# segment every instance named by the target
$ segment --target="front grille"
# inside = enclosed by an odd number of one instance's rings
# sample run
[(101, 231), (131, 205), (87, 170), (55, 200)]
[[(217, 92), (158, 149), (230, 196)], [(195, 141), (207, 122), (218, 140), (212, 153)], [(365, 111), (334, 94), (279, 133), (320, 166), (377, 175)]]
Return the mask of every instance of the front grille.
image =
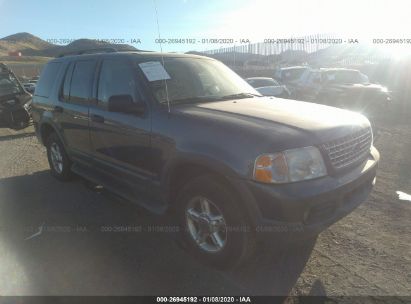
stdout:
[(357, 162), (366, 158), (369, 153), (371, 147), (372, 141), (372, 132), (370, 128), (366, 128), (355, 132), (349, 135), (332, 141), (327, 143), (323, 144), (323, 147), (326, 152), (333, 167), (338, 170), (349, 166)]

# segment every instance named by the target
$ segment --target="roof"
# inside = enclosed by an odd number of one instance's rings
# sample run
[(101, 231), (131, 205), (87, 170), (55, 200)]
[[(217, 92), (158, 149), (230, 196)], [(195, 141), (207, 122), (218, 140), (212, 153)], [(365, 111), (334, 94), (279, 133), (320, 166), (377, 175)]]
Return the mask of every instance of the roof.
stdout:
[(171, 53), (167, 53), (144, 51), (111, 51), (107, 52), (101, 51), (103, 52), (98, 52), (89, 54), (85, 53), (79, 54), (69, 54), (56, 58), (52, 60), (53, 62), (60, 61), (64, 61), (68, 59), (70, 60), (74, 58), (92, 58), (97, 56), (100, 57), (129, 57), (131, 56), (144, 59), (145, 58), (150, 58), (154, 59), (159, 58), (193, 58), (215, 60), (209, 57), (191, 54)]

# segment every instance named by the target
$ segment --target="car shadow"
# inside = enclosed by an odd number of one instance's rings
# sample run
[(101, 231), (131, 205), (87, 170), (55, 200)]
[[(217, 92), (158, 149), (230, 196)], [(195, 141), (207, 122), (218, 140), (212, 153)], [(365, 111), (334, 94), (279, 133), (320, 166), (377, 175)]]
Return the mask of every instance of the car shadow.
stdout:
[(91, 186), (80, 178), (65, 184), (52, 178), (48, 171), (41, 171), (33, 174), (0, 179), (0, 257), (0, 287), (0, 294), (6, 295), (211, 295), (287, 295), (297, 280), (309, 257), (314, 243), (303, 250), (299, 248), (284, 250), (279, 254), (272, 248), (266, 247), (251, 261), (239, 269), (227, 272), (215, 270), (198, 262), (180, 248), (174, 240), (175, 225), (170, 217), (151, 215), (129, 202), (124, 201), (97, 187)]

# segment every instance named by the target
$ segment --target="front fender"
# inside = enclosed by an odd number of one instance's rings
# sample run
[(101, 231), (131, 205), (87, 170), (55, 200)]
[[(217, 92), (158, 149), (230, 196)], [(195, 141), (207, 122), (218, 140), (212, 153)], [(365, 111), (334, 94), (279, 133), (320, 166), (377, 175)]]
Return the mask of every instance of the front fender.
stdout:
[(260, 212), (250, 191), (246, 186), (245, 179), (239, 175), (227, 164), (221, 161), (202, 155), (187, 153), (182, 153), (177, 156), (169, 160), (164, 169), (161, 179), (162, 190), (166, 191), (164, 192), (166, 200), (170, 203), (169, 198), (173, 190), (171, 187), (172, 183), (172, 179), (177, 170), (183, 166), (189, 165), (207, 168), (207, 171), (211, 172), (219, 176), (224, 177), (224, 179), (233, 192), (239, 202), (246, 212), (247, 215), (253, 225), (255, 226), (261, 216)]

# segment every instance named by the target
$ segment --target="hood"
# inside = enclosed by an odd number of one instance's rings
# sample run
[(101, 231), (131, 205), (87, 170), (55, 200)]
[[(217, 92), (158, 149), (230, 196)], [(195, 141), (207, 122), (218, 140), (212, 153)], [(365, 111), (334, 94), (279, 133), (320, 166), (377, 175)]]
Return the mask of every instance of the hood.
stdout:
[(195, 115), (212, 119), (219, 117), (220, 121), (243, 123), (249, 125), (257, 125), (267, 130), (274, 130), (286, 127), (293, 129), (299, 133), (310, 134), (314, 135), (322, 142), (334, 139), (351, 133), (356, 130), (370, 126), (368, 119), (359, 113), (328, 106), (299, 101), (269, 97), (261, 97), (257, 98), (252, 98), (205, 103), (178, 107), (180, 111), (186, 114)]
[(357, 124), (368, 124), (368, 120), (360, 114), (353, 112), (333, 107), (316, 104), (307, 102), (276, 98), (260, 97), (262, 98), (253, 98), (207, 103), (197, 105), (197, 108), (206, 110), (224, 112), (229, 115), (237, 115), (245, 118), (254, 118), (272, 122), (278, 123), (300, 129), (316, 131), (319, 130), (332, 128), (342, 126)]

